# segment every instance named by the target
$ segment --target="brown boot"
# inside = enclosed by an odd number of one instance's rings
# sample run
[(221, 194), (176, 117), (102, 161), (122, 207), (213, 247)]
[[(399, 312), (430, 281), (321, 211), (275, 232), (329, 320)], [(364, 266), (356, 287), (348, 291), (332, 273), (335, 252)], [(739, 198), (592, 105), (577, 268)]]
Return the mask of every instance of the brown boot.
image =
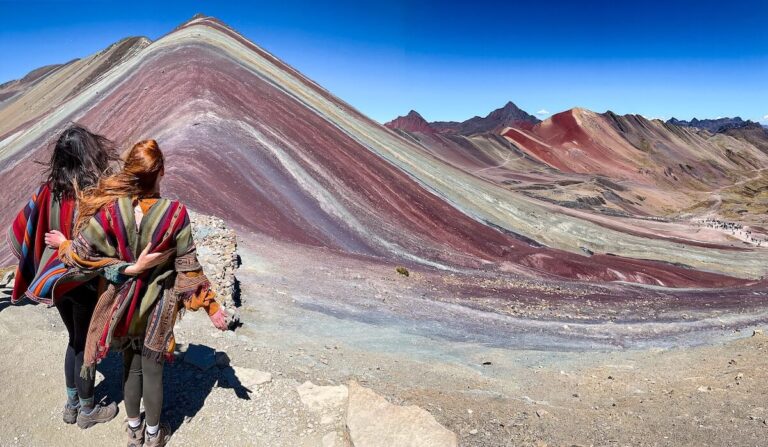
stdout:
[(62, 417), (63, 415), (63, 421), (68, 424), (76, 424), (80, 407), (79, 405), (75, 406), (66, 403), (64, 407)]
[(144, 444), (144, 438), (145, 424), (143, 420), (138, 427), (132, 428), (128, 423), (127, 418), (124, 423), (124, 428), (127, 434), (128, 440), (127, 447), (142, 447)]
[(114, 402), (107, 405), (96, 404), (90, 412), (83, 411), (82, 407), (77, 417), (77, 424), (80, 428), (85, 429), (97, 424), (107, 422), (113, 419), (117, 414), (118, 410), (117, 406)]
[(160, 422), (158, 431), (155, 435), (151, 435), (148, 433), (145, 434), (145, 442), (144, 447), (162, 447), (167, 444), (171, 437), (171, 427), (166, 423)]

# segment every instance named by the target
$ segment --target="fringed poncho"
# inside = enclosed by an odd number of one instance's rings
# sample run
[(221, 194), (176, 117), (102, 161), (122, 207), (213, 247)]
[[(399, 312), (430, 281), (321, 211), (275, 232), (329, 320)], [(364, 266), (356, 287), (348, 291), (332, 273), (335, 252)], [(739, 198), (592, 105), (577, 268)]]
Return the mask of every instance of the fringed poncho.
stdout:
[[(190, 222), (186, 208), (177, 201), (165, 199), (144, 199), (136, 201), (125, 197), (103, 207), (80, 232), (74, 240), (63, 243), (59, 250), (59, 257), (66, 264), (81, 272), (97, 272), (109, 280), (109, 285), (100, 297), (89, 328), (84, 356), (84, 367), (92, 372), (96, 362), (105, 357), (111, 345), (124, 345), (127, 339), (134, 341), (143, 340), (142, 354), (160, 362), (174, 351), (173, 327), (180, 310), (205, 308), (210, 316), (220, 309), (214, 299), (215, 294), (209, 290), (210, 284), (197, 260)], [(150, 253), (158, 253), (173, 249), (175, 257), (137, 276), (123, 275), (125, 267), (134, 262), (148, 243), (151, 247)], [(145, 211), (141, 223), (137, 225), (134, 210), (135, 204), (140, 204)]]
[(45, 233), (57, 229), (70, 239), (77, 203), (72, 199), (55, 200), (48, 184), (42, 184), (15, 218), (7, 233), (7, 242), (19, 261), (15, 277), (11, 301), (15, 303), (25, 296), (37, 302), (52, 306), (55, 297), (61, 296), (96, 276), (92, 273), (71, 271), (58, 259), (58, 251), (47, 246), (44, 241)]

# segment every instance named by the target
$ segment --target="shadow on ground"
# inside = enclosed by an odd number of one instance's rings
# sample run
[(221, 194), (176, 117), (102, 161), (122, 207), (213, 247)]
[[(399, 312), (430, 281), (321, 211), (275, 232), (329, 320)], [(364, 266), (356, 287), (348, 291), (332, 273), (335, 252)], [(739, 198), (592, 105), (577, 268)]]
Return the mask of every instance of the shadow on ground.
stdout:
[[(179, 346), (180, 350), (176, 352), (176, 357), (173, 362), (166, 362), (163, 375), (164, 391), (162, 420), (169, 423), (174, 432), (184, 423), (193, 421), (198, 412), (202, 409), (208, 396), (214, 387), (233, 389), (233, 398), (249, 400), (251, 390), (244, 387), (229, 364), (229, 358), (225, 353), (216, 351), (209, 346), (192, 344), (186, 346)], [(123, 400), (122, 385), (122, 355), (116, 352), (111, 352), (96, 368), (105, 378), (97, 384), (95, 391), (96, 399), (119, 403)]]
[(3, 295), (0, 299), (0, 312), (8, 307), (15, 306), (37, 305), (38, 304), (28, 299), (23, 299), (15, 304), (11, 303), (10, 296)]

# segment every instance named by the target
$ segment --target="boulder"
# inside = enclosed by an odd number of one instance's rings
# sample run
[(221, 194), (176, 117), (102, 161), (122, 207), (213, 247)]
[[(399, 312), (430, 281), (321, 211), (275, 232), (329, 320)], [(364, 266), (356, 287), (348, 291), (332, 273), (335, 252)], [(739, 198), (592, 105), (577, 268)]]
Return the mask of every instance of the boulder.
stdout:
[(322, 386), (316, 385), (308, 381), (297, 387), (297, 391), (303, 404), (311, 411), (320, 411), (339, 407), (343, 407), (347, 400), (348, 395), (348, 391), (347, 387), (343, 385), (335, 386)]
[(352, 443), (356, 447), (454, 447), (458, 445), (457, 435), (439, 424), (429, 412), (417, 406), (399, 406), (390, 403), (383, 397), (353, 381), (349, 386), (349, 393), (346, 423)]

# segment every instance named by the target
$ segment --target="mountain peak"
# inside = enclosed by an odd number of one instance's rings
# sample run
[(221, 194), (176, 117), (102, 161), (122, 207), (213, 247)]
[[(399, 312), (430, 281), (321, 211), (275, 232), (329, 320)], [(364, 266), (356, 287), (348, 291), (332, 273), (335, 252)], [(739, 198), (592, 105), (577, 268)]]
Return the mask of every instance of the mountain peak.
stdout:
[(412, 109), (409, 112), (406, 116), (407, 117), (411, 117), (421, 119), (423, 120), (424, 118), (416, 111)]
[(512, 101), (510, 100), (502, 107), (501, 108), (501, 109), (505, 109), (520, 110), (516, 104)]
[(398, 129), (410, 132), (424, 132), (431, 133), (435, 131), (424, 118), (419, 113), (414, 110), (410, 110), (408, 114), (404, 116), (399, 116), (393, 120), (384, 124), (387, 127), (391, 129)]
[(191, 18), (187, 20), (179, 26), (181, 27), (185, 26), (197, 21), (206, 20), (214, 20), (218, 21), (215, 17), (211, 16), (199, 12), (195, 14), (191, 17)]
[(518, 106), (511, 101), (509, 101), (502, 107), (494, 110), (486, 116), (486, 119), (491, 118), (495, 118), (503, 120), (509, 119), (514, 121), (518, 121), (520, 120), (537, 122), (538, 120), (534, 117), (521, 110)]
[(492, 111), (484, 117), (476, 116), (462, 122), (448, 121), (428, 122), (420, 115), (412, 110), (404, 117), (399, 117), (385, 124), (388, 127), (409, 131), (416, 129), (412, 131), (446, 133), (468, 135), (486, 132), (498, 132), (507, 127), (519, 127), (528, 128), (541, 121), (519, 108), (514, 102), (508, 101), (505, 105)]

